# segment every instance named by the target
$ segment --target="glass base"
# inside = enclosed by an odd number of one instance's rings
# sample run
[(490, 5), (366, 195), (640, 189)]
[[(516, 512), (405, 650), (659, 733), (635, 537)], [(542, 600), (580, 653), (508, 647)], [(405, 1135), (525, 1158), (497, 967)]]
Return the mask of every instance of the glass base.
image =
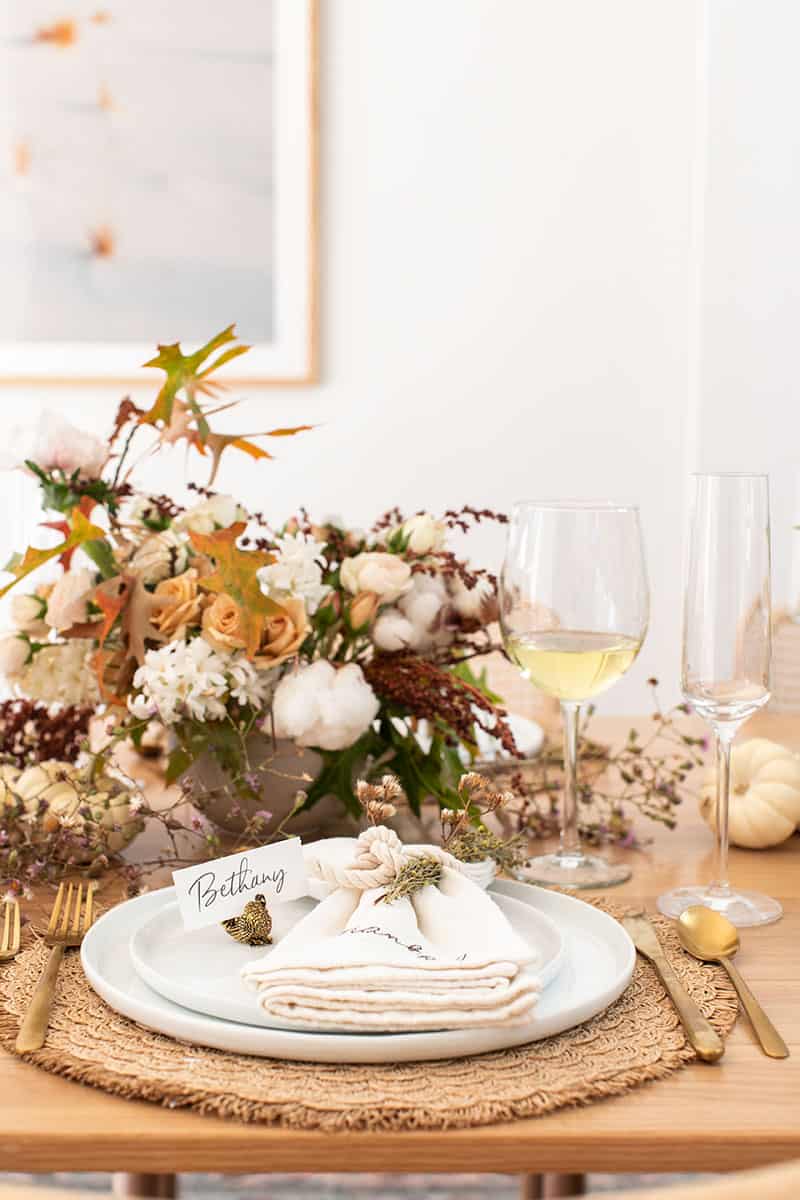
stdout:
[(668, 917), (678, 918), (685, 909), (693, 905), (703, 905), (725, 916), (734, 925), (739, 928), (768, 924), (777, 921), (783, 914), (782, 906), (778, 901), (758, 892), (730, 890), (708, 885), (695, 885), (675, 889), (660, 896), (657, 901), (658, 910)]
[(579, 889), (603, 888), (620, 884), (631, 878), (631, 868), (625, 864), (613, 864), (598, 856), (578, 852), (561, 852), (535, 857), (514, 873), (515, 877), (525, 882), (546, 886)]

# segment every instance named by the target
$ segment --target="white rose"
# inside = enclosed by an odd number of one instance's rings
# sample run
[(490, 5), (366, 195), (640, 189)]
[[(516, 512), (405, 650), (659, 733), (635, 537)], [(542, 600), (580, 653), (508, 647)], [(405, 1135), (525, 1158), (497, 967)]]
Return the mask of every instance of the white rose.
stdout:
[(26, 639), (16, 633), (0, 638), (0, 674), (9, 677), (13, 677), (23, 669), (30, 653), (30, 648)]
[(430, 514), (424, 513), (412, 517), (405, 521), (402, 527), (402, 532), (408, 540), (408, 548), (413, 554), (422, 555), (441, 550), (445, 543), (447, 528), (444, 522), (434, 519)]
[(21, 465), (27, 460), (33, 461), (45, 471), (60, 470), (69, 477), (77, 470), (81, 478), (94, 479), (100, 476), (109, 454), (107, 444), (93, 434), (79, 429), (53, 412), (43, 411), (36, 428), (18, 433), (10, 458), (5, 457), (9, 465)]
[(273, 717), (276, 736), (293, 739), (297, 745), (335, 751), (349, 747), (367, 730), (379, 711), (379, 702), (358, 665), (351, 663), (338, 670), (325, 660), (319, 660), (285, 676), (278, 685), (273, 702)]
[(217, 494), (203, 500), (185, 512), (175, 523), (179, 528), (200, 534), (210, 534), (217, 528), (227, 528), (238, 521), (247, 520), (247, 514), (231, 495)]
[(45, 620), (50, 627), (57, 630), (64, 630), (87, 619), (87, 605), (95, 586), (93, 573), (84, 567), (66, 572), (56, 583), (49, 597)]
[(20, 594), (14, 593), (11, 598), (10, 607), (10, 616), (16, 628), (31, 635), (43, 635), (48, 631), (48, 627), (43, 618), (47, 608), (47, 601), (42, 597), (35, 594)]
[(374, 592), (380, 599), (382, 603), (391, 603), (411, 588), (411, 568), (407, 562), (395, 555), (383, 552), (370, 551), (361, 553), (342, 562), (340, 573), (341, 584), (353, 595), (363, 591)]
[(166, 530), (149, 537), (140, 545), (130, 560), (128, 568), (141, 576), (143, 583), (156, 583), (171, 576), (183, 574), (188, 562), (188, 552), (185, 544), (173, 530)]

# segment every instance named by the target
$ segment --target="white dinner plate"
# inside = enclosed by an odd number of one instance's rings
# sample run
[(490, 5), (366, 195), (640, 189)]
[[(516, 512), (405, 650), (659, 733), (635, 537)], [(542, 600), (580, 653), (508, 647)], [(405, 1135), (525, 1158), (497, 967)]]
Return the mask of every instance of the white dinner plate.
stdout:
[(143, 921), (174, 901), (172, 889), (149, 893), (113, 908), (96, 922), (84, 939), (81, 948), (82, 965), (92, 987), (112, 1008), (146, 1027), (189, 1043), (258, 1056), (322, 1062), (399, 1062), (465, 1056), (519, 1045), (569, 1029), (608, 1007), (626, 988), (634, 971), (635, 949), (624, 929), (607, 914), (573, 897), (521, 883), (502, 881), (492, 886), (494, 893), (523, 901), (558, 925), (565, 943), (565, 960), (557, 976), (539, 999), (531, 1022), (516, 1027), (405, 1034), (329, 1034), (280, 1030), (235, 1022), (193, 1012), (159, 995), (139, 978), (129, 953), (130, 938)]
[[(173, 902), (148, 915), (130, 939), (130, 952), (134, 967), (142, 980), (163, 997), (192, 1010), (231, 1021), (273, 1028), (286, 1028), (263, 1011), (254, 992), (245, 987), (239, 974), (245, 963), (270, 955), (271, 947), (256, 948), (238, 944), (217, 925), (187, 932), (184, 928), (177, 902)], [(556, 925), (543, 914), (513, 898), (498, 895), (495, 900), (519, 936), (537, 951), (537, 962), (527, 969), (541, 979), (542, 987), (549, 986), (564, 962), (565, 952), (563, 939)], [(308, 898), (273, 906), (273, 945), (277, 945), (297, 922), (317, 905), (315, 900)]]

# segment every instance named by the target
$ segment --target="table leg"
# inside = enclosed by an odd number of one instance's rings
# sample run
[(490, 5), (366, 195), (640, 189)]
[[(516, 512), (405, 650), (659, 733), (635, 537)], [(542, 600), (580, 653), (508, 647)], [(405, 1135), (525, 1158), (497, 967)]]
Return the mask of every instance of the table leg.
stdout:
[(586, 1195), (586, 1176), (582, 1174), (555, 1174), (549, 1173), (544, 1176), (542, 1195), (543, 1200), (559, 1200), (559, 1198), (580, 1197)]
[(175, 1200), (177, 1193), (177, 1178), (175, 1174), (162, 1174), (128, 1173), (118, 1172), (113, 1175), (112, 1195), (120, 1200), (134, 1200), (134, 1198), (145, 1198), (145, 1200)]
[(519, 1200), (543, 1200), (543, 1176), (540, 1174), (523, 1175), (520, 1180)]

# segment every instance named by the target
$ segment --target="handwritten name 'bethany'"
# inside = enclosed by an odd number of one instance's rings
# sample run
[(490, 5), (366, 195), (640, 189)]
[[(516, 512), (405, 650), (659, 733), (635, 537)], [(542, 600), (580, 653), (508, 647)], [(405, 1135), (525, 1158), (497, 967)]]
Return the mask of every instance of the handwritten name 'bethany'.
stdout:
[(243, 857), (234, 871), (221, 881), (217, 880), (216, 871), (208, 870), (194, 880), (187, 891), (196, 899), (198, 912), (210, 907), (219, 899), (232, 898), (262, 889), (268, 884), (272, 885), (275, 894), (279, 896), (284, 887), (286, 872), (284, 868), (277, 869), (271, 873), (260, 874), (250, 870), (247, 858)]

